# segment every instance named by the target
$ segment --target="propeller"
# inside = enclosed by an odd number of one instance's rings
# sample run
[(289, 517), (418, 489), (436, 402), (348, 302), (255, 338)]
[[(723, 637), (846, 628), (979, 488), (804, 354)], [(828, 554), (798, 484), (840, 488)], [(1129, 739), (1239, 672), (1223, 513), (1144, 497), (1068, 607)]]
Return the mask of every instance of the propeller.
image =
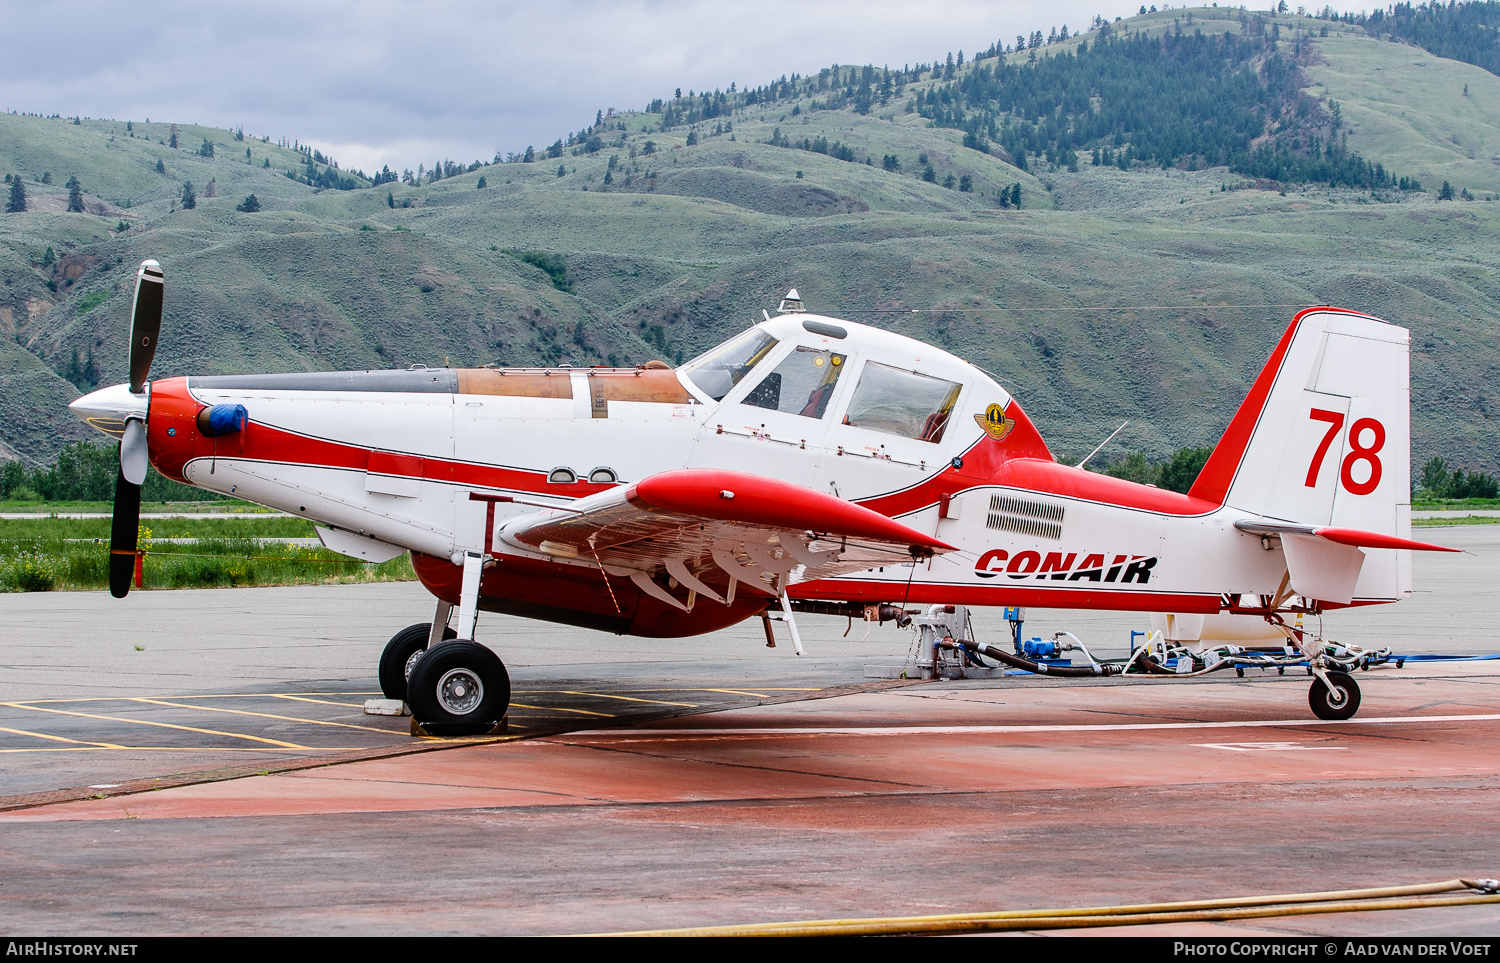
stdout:
[[(134, 572), (138, 542), (141, 491), (148, 465), (146, 426), (143, 418), (127, 418), (120, 446), (120, 465), (116, 484), (111, 528), (109, 582), (111, 595), (121, 599), (127, 595)], [(163, 308), (164, 277), (158, 262), (148, 259), (139, 266), (132, 312), (129, 363), (129, 391), (137, 395), (144, 394), (160, 331)]]

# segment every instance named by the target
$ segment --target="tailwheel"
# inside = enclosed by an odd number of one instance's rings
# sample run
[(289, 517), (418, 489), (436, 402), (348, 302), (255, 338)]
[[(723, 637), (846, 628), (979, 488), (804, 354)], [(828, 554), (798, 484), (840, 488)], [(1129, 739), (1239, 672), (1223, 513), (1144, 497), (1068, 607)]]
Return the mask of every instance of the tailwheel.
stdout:
[(503, 720), (508, 708), (511, 690), (509, 675), (502, 661), (488, 648), (469, 640), (444, 641), (429, 650), (416, 662), (409, 679), (406, 699), (415, 722), (431, 735), (448, 736), (482, 735), (489, 732)]
[(1309, 701), (1314, 714), (1320, 719), (1334, 721), (1352, 718), (1360, 706), (1361, 694), (1358, 685), (1351, 675), (1341, 671), (1332, 670), (1325, 673), (1329, 684), (1325, 684), (1321, 678), (1315, 678), (1309, 693)]
[[(396, 633), (388, 642), (380, 657), (378, 673), (381, 689), (386, 698), (405, 702), (411, 669), (426, 651), (431, 629), (430, 623), (418, 623), (410, 626)], [(456, 638), (456, 632), (451, 628), (444, 628), (444, 640)]]

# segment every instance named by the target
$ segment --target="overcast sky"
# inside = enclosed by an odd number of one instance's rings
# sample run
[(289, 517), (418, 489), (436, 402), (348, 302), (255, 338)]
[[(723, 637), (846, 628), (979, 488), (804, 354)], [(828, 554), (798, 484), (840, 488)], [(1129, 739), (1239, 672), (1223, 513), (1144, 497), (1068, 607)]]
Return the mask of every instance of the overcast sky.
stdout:
[(543, 145), (589, 124), (598, 108), (638, 108), (681, 87), (683, 91), (758, 85), (783, 74), (813, 72), (832, 63), (914, 65), (963, 49), (967, 57), (996, 41), (1065, 24), (1075, 33), (1097, 14), (1111, 19), (1137, 11), (1140, 0), (830, 0), (826, 2), (666, 0), (538, 0), (524, 3), (420, 3), (257, 0), (236, 5), (168, 2), (145, 5), (102, 2), (19, 3), (7, 5), (5, 55), (0, 60), (0, 110), (245, 127), (246, 134), (296, 139), (320, 148), (346, 166), (373, 172), (386, 163), (396, 170), (444, 158), (467, 161)]

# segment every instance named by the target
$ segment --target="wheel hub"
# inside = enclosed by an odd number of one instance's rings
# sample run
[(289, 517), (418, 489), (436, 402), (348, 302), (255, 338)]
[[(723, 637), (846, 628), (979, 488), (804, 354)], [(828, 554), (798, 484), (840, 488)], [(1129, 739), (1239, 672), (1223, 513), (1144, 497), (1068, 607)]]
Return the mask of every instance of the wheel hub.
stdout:
[(447, 712), (459, 716), (473, 712), (483, 700), (483, 686), (476, 674), (468, 669), (454, 668), (443, 674), (438, 683), (437, 690), (438, 701)]
[(426, 653), (426, 649), (416, 649), (408, 658), (404, 667), (404, 676), (408, 682), (417, 663)]

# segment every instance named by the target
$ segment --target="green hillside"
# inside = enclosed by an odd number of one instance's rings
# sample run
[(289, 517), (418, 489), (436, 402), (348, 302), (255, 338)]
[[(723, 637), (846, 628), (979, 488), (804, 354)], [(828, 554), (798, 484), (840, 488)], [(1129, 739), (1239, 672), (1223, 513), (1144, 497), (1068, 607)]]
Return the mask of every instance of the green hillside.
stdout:
[[(690, 124), (688, 99), (604, 119), (531, 163), (494, 164), (434, 181), (323, 191), (285, 176), (306, 170), (306, 154), (207, 128), (180, 127), (178, 151), (163, 145), (167, 126), (86, 121), (0, 114), (0, 169), (19, 172), (36, 209), (0, 216), (0, 330), (8, 335), (0, 378), (0, 452), (39, 462), (87, 430), (62, 408), (91, 356), (104, 383), (122, 380), (133, 267), (146, 256), (161, 260), (169, 283), (158, 374), (439, 364), (623, 363), (688, 357), (751, 323), (795, 285), (813, 310), (867, 322), (942, 345), (993, 372), (1016, 393), (1057, 451), (1082, 455), (1128, 417), (1132, 421), (1104, 456), (1136, 449), (1161, 457), (1182, 446), (1213, 444), (1289, 318), (1302, 306), (1328, 302), (1373, 313), (1413, 329), (1414, 461), (1438, 454), (1470, 470), (1500, 468), (1500, 353), (1493, 319), (1500, 315), (1497, 179), (1488, 151), (1500, 79), (1480, 69), (1309, 17), (1272, 20), (1282, 48), (1302, 44), (1307, 96), (1337, 99), (1348, 150), (1422, 182), (1424, 192), (1259, 182), (1207, 161), (1102, 163), (1032, 153), (1023, 172), (1014, 153), (961, 127), (938, 127), (907, 103), (999, 62), (999, 56), (895, 84), (882, 105), (879, 76), (864, 103), (853, 75), (818, 90), (815, 77), (748, 93)], [(1153, 14), (1112, 25), (1118, 33), (1240, 32), (1239, 12), (1208, 8)], [(62, 182), (75, 173), (100, 213), (67, 214)], [(562, 281), (515, 254), (540, 251), (567, 269)], [(1096, 32), (1039, 50), (1043, 59), (1098, 40)], [(1438, 201), (1443, 179), (1480, 200)], [(181, 209), (182, 181), (198, 188), (197, 208)], [(234, 210), (252, 192), (260, 213)], [(197, 155), (204, 137), (216, 144), (213, 159)]]

